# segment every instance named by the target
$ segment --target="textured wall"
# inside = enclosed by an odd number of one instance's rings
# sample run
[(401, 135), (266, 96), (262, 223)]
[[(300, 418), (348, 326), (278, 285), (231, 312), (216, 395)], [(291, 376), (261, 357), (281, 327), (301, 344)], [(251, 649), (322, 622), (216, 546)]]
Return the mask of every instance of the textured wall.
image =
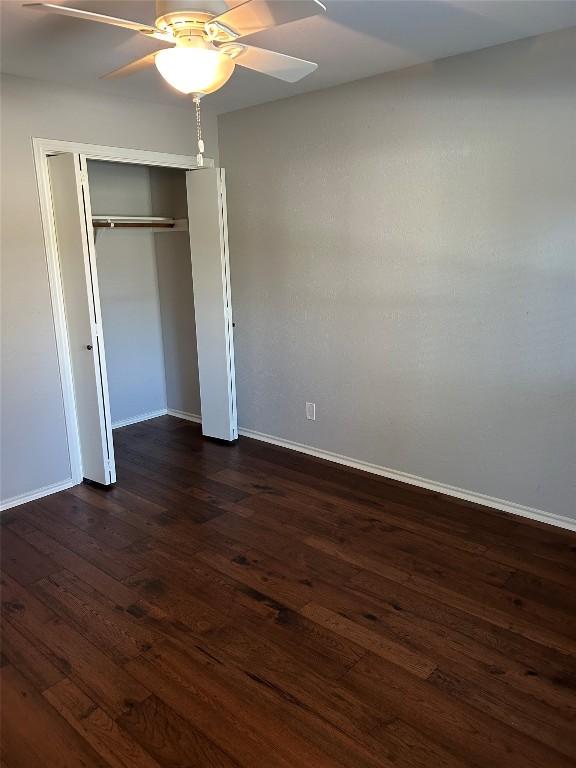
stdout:
[[(155, 242), (165, 367), (166, 396), (168, 408), (196, 415), (200, 414), (200, 395), (194, 312), (194, 301), (189, 234), (185, 232), (155, 234)], [(150, 172), (153, 210), (155, 215), (171, 215), (177, 217), (188, 217), (185, 172), (175, 170), (152, 168)]]
[[(2, 313), (1, 324), (2, 338), (1, 425), (2, 429), (1, 496), (6, 499), (68, 480), (70, 469), (44, 247), (31, 142), (32, 136), (178, 153), (194, 154), (193, 110), (185, 99), (181, 108), (105, 96), (101, 94), (10, 76), (2, 76)], [(205, 110), (207, 153), (217, 158), (216, 124)]]
[[(574, 472), (576, 421), (576, 257), (576, 31), (571, 29), (225, 115), (219, 119), (221, 159), (227, 173), (239, 419), (241, 426), (486, 495), (563, 515), (574, 515)], [(305, 401), (316, 401), (317, 421), (305, 421)]]

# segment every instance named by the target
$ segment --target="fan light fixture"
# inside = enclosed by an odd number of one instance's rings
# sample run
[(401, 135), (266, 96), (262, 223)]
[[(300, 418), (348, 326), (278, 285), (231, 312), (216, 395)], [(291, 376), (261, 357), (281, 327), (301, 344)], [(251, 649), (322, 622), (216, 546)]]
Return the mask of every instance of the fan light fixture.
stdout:
[(217, 50), (200, 47), (177, 47), (170, 49), (163, 49), (155, 55), (155, 65), (162, 76), (172, 87), (185, 94), (193, 94), (206, 95), (219, 89), (228, 81), (235, 69), (235, 63), (230, 56)]
[[(39, 11), (123, 28), (175, 47), (152, 52), (103, 76), (110, 79), (131, 75), (155, 64), (162, 77), (179, 92), (200, 98), (219, 89), (230, 79), (236, 65), (291, 83), (297, 82), (318, 68), (315, 63), (277, 52), (256, 47), (238, 41), (254, 33), (324, 13), (326, 9), (320, 0), (241, 0), (217, 16), (208, 12), (186, 7), (188, 0), (155, 0), (158, 16), (152, 25), (49, 2), (24, 3), (24, 7)], [(180, 10), (165, 12), (172, 6), (179, 6)], [(196, 0), (190, 0), (192, 7)]]

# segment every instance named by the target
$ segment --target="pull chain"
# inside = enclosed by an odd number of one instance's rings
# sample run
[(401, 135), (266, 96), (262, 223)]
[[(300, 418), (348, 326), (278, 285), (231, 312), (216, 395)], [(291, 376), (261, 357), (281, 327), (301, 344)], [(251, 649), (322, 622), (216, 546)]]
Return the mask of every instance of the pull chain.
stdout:
[(203, 166), (204, 142), (202, 136), (201, 114), (200, 105), (200, 96), (196, 94), (193, 97), (193, 101), (195, 105), (196, 118), (197, 138), (198, 152), (196, 157), (198, 166)]

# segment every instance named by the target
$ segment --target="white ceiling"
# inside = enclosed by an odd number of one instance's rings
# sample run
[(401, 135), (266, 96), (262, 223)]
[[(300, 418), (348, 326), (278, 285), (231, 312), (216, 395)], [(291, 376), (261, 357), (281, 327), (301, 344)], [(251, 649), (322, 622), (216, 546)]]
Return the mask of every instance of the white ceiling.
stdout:
[[(325, 0), (327, 14), (262, 32), (243, 41), (318, 62), (318, 70), (298, 84), (288, 84), (239, 67), (222, 91), (205, 98), (217, 112), (224, 112), (453, 55), (576, 25), (576, 0), (348, 0)], [(185, 103), (187, 97), (177, 94), (166, 85), (154, 68), (117, 81), (101, 81), (99, 76), (160, 47), (157, 42), (126, 30), (63, 17), (50, 16), (24, 9), (17, 0), (0, 0), (2, 15), (2, 72), (62, 83), (155, 102)], [(154, 0), (65, 0), (64, 4), (152, 24), (155, 18)], [(217, 11), (225, 9), (223, 1), (191, 0), (189, 7)], [(240, 0), (229, 0), (229, 6)]]

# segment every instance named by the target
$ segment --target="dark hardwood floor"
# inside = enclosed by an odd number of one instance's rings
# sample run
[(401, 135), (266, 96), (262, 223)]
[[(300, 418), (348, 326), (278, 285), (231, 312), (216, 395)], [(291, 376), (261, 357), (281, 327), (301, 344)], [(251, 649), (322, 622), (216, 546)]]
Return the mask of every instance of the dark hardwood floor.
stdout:
[(168, 416), (116, 431), (118, 484), (109, 492), (83, 485), (7, 512), (2, 517), (3, 620), (2, 677), (3, 756), (5, 768), (158, 768), (213, 767), (280, 768), (465, 768), (568, 768), (576, 763), (576, 535), (243, 438), (237, 446), (225, 447), (201, 440), (199, 427)]

